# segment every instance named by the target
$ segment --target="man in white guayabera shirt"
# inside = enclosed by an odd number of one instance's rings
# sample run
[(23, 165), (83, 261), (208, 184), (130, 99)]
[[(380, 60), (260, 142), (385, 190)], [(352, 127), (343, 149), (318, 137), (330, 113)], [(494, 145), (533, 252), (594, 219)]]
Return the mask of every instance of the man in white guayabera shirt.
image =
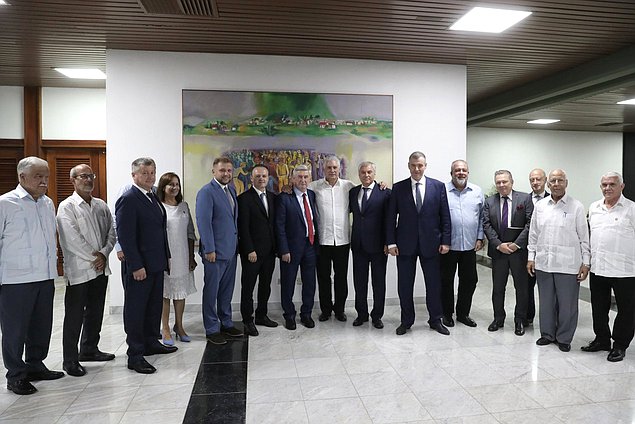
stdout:
[(577, 326), (579, 288), (580, 282), (586, 278), (590, 268), (590, 253), (588, 228), (583, 204), (565, 193), (568, 183), (565, 171), (557, 169), (550, 172), (548, 179), (548, 185), (551, 192), (551, 196), (537, 202), (532, 216), (529, 233), (527, 270), (530, 275), (536, 275), (539, 293), (540, 306), (539, 311), (541, 337), (535, 343), (540, 346), (556, 343), (561, 351), (568, 352)]
[(8, 371), (6, 375), (7, 389), (19, 395), (29, 395), (37, 391), (30, 381), (59, 379), (65, 375), (61, 372), (48, 370), (42, 361), (48, 356), (53, 316), (54, 280), (57, 276), (57, 264), (55, 211), (52, 200), (45, 195), (48, 186), (49, 172), (48, 162), (36, 157), (28, 157), (19, 161), (17, 168), (19, 184), (15, 189), (0, 196), (0, 324), (2, 332), (2, 355), (4, 364)]

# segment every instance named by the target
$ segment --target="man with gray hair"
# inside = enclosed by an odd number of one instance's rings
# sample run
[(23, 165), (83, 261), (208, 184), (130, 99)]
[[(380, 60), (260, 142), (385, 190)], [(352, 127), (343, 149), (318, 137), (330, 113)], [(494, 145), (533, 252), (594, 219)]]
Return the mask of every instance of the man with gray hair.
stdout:
[(32, 156), (20, 160), (17, 166), (19, 184), (15, 189), (0, 196), (0, 324), (2, 332), (2, 356), (6, 369), (7, 389), (19, 395), (29, 395), (37, 391), (30, 381), (59, 379), (64, 376), (62, 372), (48, 370), (43, 361), (48, 355), (53, 317), (54, 280), (57, 276), (57, 261), (55, 212), (53, 202), (46, 194), (49, 177), (49, 167), (45, 160)]
[(578, 316), (578, 303), (580, 282), (586, 279), (590, 266), (589, 232), (583, 205), (566, 193), (568, 182), (566, 174), (562, 169), (555, 169), (548, 174), (548, 185), (551, 192), (551, 197), (537, 202), (531, 221), (528, 242), (528, 259), (526, 269), (530, 275), (536, 275), (540, 304), (539, 312), (541, 337), (535, 343), (540, 346), (556, 343), (561, 351), (568, 352), (577, 326)]
[[(116, 238), (112, 216), (105, 201), (92, 196), (96, 177), (89, 165), (81, 164), (72, 168), (70, 172), (70, 181), (74, 188), (74, 193), (59, 204), (57, 218), (60, 245), (63, 253), (64, 263), (64, 277), (66, 282), (64, 323), (63, 328), (63, 369), (71, 376), (83, 376), (87, 371), (78, 361), (107, 361), (115, 358), (115, 354), (102, 352), (98, 348), (102, 324), (108, 277), (111, 273), (108, 264), (108, 257), (113, 248)], [(81, 347), (77, 350), (81, 331)]]
[[(624, 359), (626, 350), (634, 337), (635, 327), (635, 203), (622, 195), (624, 185), (622, 176), (616, 172), (609, 172), (601, 177), (600, 187), (604, 198), (590, 205), (588, 216), (590, 227), (591, 261), (590, 283), (593, 324), (595, 339), (581, 349), (586, 352), (610, 351), (606, 359), (611, 362), (617, 362)], [(614, 293), (617, 310), (612, 333), (609, 326), (609, 312), (611, 304), (611, 289)], [(611, 337), (614, 345), (611, 350)]]

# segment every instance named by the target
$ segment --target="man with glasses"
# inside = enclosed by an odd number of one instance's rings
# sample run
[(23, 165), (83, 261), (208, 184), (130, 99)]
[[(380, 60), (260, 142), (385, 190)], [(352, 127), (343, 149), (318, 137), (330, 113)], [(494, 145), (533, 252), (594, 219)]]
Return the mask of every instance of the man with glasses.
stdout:
[[(116, 238), (112, 216), (105, 201), (92, 196), (95, 179), (95, 175), (89, 165), (81, 164), (72, 168), (70, 172), (70, 181), (74, 188), (74, 193), (59, 204), (57, 216), (59, 239), (64, 259), (64, 278), (66, 282), (65, 303), (65, 312), (63, 328), (63, 368), (69, 375), (78, 377), (86, 374), (86, 370), (78, 361), (108, 361), (115, 358), (115, 354), (102, 352), (98, 349), (109, 273), (108, 257), (113, 248)], [(78, 345), (81, 331), (82, 336), (79, 352)]]

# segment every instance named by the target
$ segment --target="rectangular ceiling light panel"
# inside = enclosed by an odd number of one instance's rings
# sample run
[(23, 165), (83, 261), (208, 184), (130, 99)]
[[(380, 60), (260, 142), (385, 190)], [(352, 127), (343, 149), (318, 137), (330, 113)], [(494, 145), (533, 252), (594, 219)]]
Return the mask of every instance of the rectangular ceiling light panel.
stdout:
[(498, 33), (507, 29), (529, 16), (533, 12), (514, 10), (500, 9), (479, 7), (475, 7), (462, 17), (450, 27), (450, 30)]

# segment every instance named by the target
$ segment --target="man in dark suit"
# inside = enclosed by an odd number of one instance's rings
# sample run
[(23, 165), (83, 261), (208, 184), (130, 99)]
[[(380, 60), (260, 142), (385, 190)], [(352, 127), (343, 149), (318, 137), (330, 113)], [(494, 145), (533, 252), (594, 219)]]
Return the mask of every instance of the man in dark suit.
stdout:
[(125, 272), (124, 287), (125, 292), (123, 317), (128, 347), (128, 368), (139, 373), (148, 374), (155, 372), (155, 368), (144, 359), (144, 355), (171, 353), (178, 349), (173, 346), (164, 346), (157, 339), (162, 309), (163, 283), (164, 271), (169, 270), (169, 251), (167, 238), (166, 213), (163, 207), (152, 190), (156, 175), (156, 164), (151, 158), (139, 158), (132, 162), (133, 186), (117, 200), (115, 210), (117, 225), (116, 232), (125, 258), (123, 262)]
[[(254, 166), (251, 172), (252, 187), (238, 196), (238, 227), (239, 247), (242, 268), (241, 281), (241, 311), (245, 332), (251, 336), (258, 336), (256, 324), (275, 328), (278, 324), (267, 317), (267, 305), (271, 291), (271, 280), (275, 265), (275, 195), (266, 189), (269, 178), (269, 171), (265, 165), (260, 164)], [(255, 312), (255, 325), (253, 315), (254, 311), (253, 302), (253, 290), (259, 277), (258, 294), (258, 305)]]
[[(539, 168), (536, 168), (531, 171), (529, 175), (529, 180), (532, 190), (531, 196), (533, 205), (535, 205), (537, 201), (541, 200), (550, 195), (545, 189), (547, 178), (545, 171)], [(528, 304), (526, 325), (533, 325), (533, 321), (536, 314), (534, 289), (536, 284), (536, 275), (528, 275)]]
[(367, 300), (369, 264), (371, 269), (373, 296), (373, 308), (370, 315), (374, 327), (380, 329), (384, 327), (381, 319), (384, 313), (386, 281), (387, 247), (385, 243), (385, 219), (391, 192), (389, 189), (381, 190), (379, 186), (375, 181), (376, 167), (373, 162), (362, 162), (358, 168), (358, 174), (362, 184), (352, 188), (349, 194), (349, 207), (353, 217), (351, 240), (351, 247), (353, 254), (353, 273), (355, 292), (355, 308), (357, 312), (357, 318), (353, 321), (353, 326), (360, 326), (369, 320), (368, 304)]
[(282, 193), (277, 197), (276, 212), (276, 224), (277, 248), (280, 256), (281, 294), (281, 300), (286, 329), (291, 330), (296, 330), (296, 311), (293, 301), (293, 297), (298, 267), (300, 267), (302, 283), (302, 304), (300, 312), (301, 323), (308, 328), (312, 328), (316, 325), (311, 317), (314, 301), (316, 282), (316, 261), (318, 241), (317, 222), (318, 211), (314, 192), (308, 189), (308, 184), (310, 180), (310, 171), (306, 165), (299, 165), (294, 168), (292, 177), (294, 190), (290, 193)]
[(208, 342), (221, 345), (226, 343), (225, 335), (231, 337), (241, 337), (244, 333), (235, 327), (232, 320), (231, 302), (234, 291), (238, 242), (237, 219), (237, 199), (235, 189), (229, 185), (233, 177), (233, 165), (230, 159), (224, 156), (214, 159), (212, 169), (213, 179), (198, 191), (196, 201), (196, 219), (200, 237), (200, 254), (203, 260), (204, 267), (203, 310), (203, 321)]
[(424, 275), (426, 290), (426, 303), (430, 317), (428, 322), (430, 327), (441, 334), (449, 335), (449, 331), (441, 322), (443, 313), (441, 299), (440, 254), (448, 253), (451, 240), (451, 222), (445, 186), (442, 182), (424, 176), (426, 165), (426, 156), (420, 152), (413, 152), (409, 158), (408, 166), (411, 177), (395, 184), (390, 199), (386, 222), (386, 240), (390, 254), (397, 257), (398, 279), (398, 291), (401, 309), (401, 323), (396, 330), (396, 335), (403, 335), (414, 324), (415, 316), (413, 293), (416, 270), (416, 262), (418, 257)]
[(515, 328), (515, 335), (522, 336), (525, 332), (524, 327), (527, 317), (528, 296), (527, 247), (528, 235), (533, 206), (531, 195), (513, 190), (513, 178), (509, 170), (500, 170), (495, 172), (495, 184), (498, 193), (489, 197), (485, 201), (483, 216), (484, 231), (488, 241), (488, 255), (492, 260), (492, 274), (493, 284), (492, 299), (494, 314), (494, 319), (487, 331), (496, 331), (504, 326), (506, 314), (504, 306), (506, 284), (510, 270), (513, 278), (516, 296), (516, 304), (514, 316)]

